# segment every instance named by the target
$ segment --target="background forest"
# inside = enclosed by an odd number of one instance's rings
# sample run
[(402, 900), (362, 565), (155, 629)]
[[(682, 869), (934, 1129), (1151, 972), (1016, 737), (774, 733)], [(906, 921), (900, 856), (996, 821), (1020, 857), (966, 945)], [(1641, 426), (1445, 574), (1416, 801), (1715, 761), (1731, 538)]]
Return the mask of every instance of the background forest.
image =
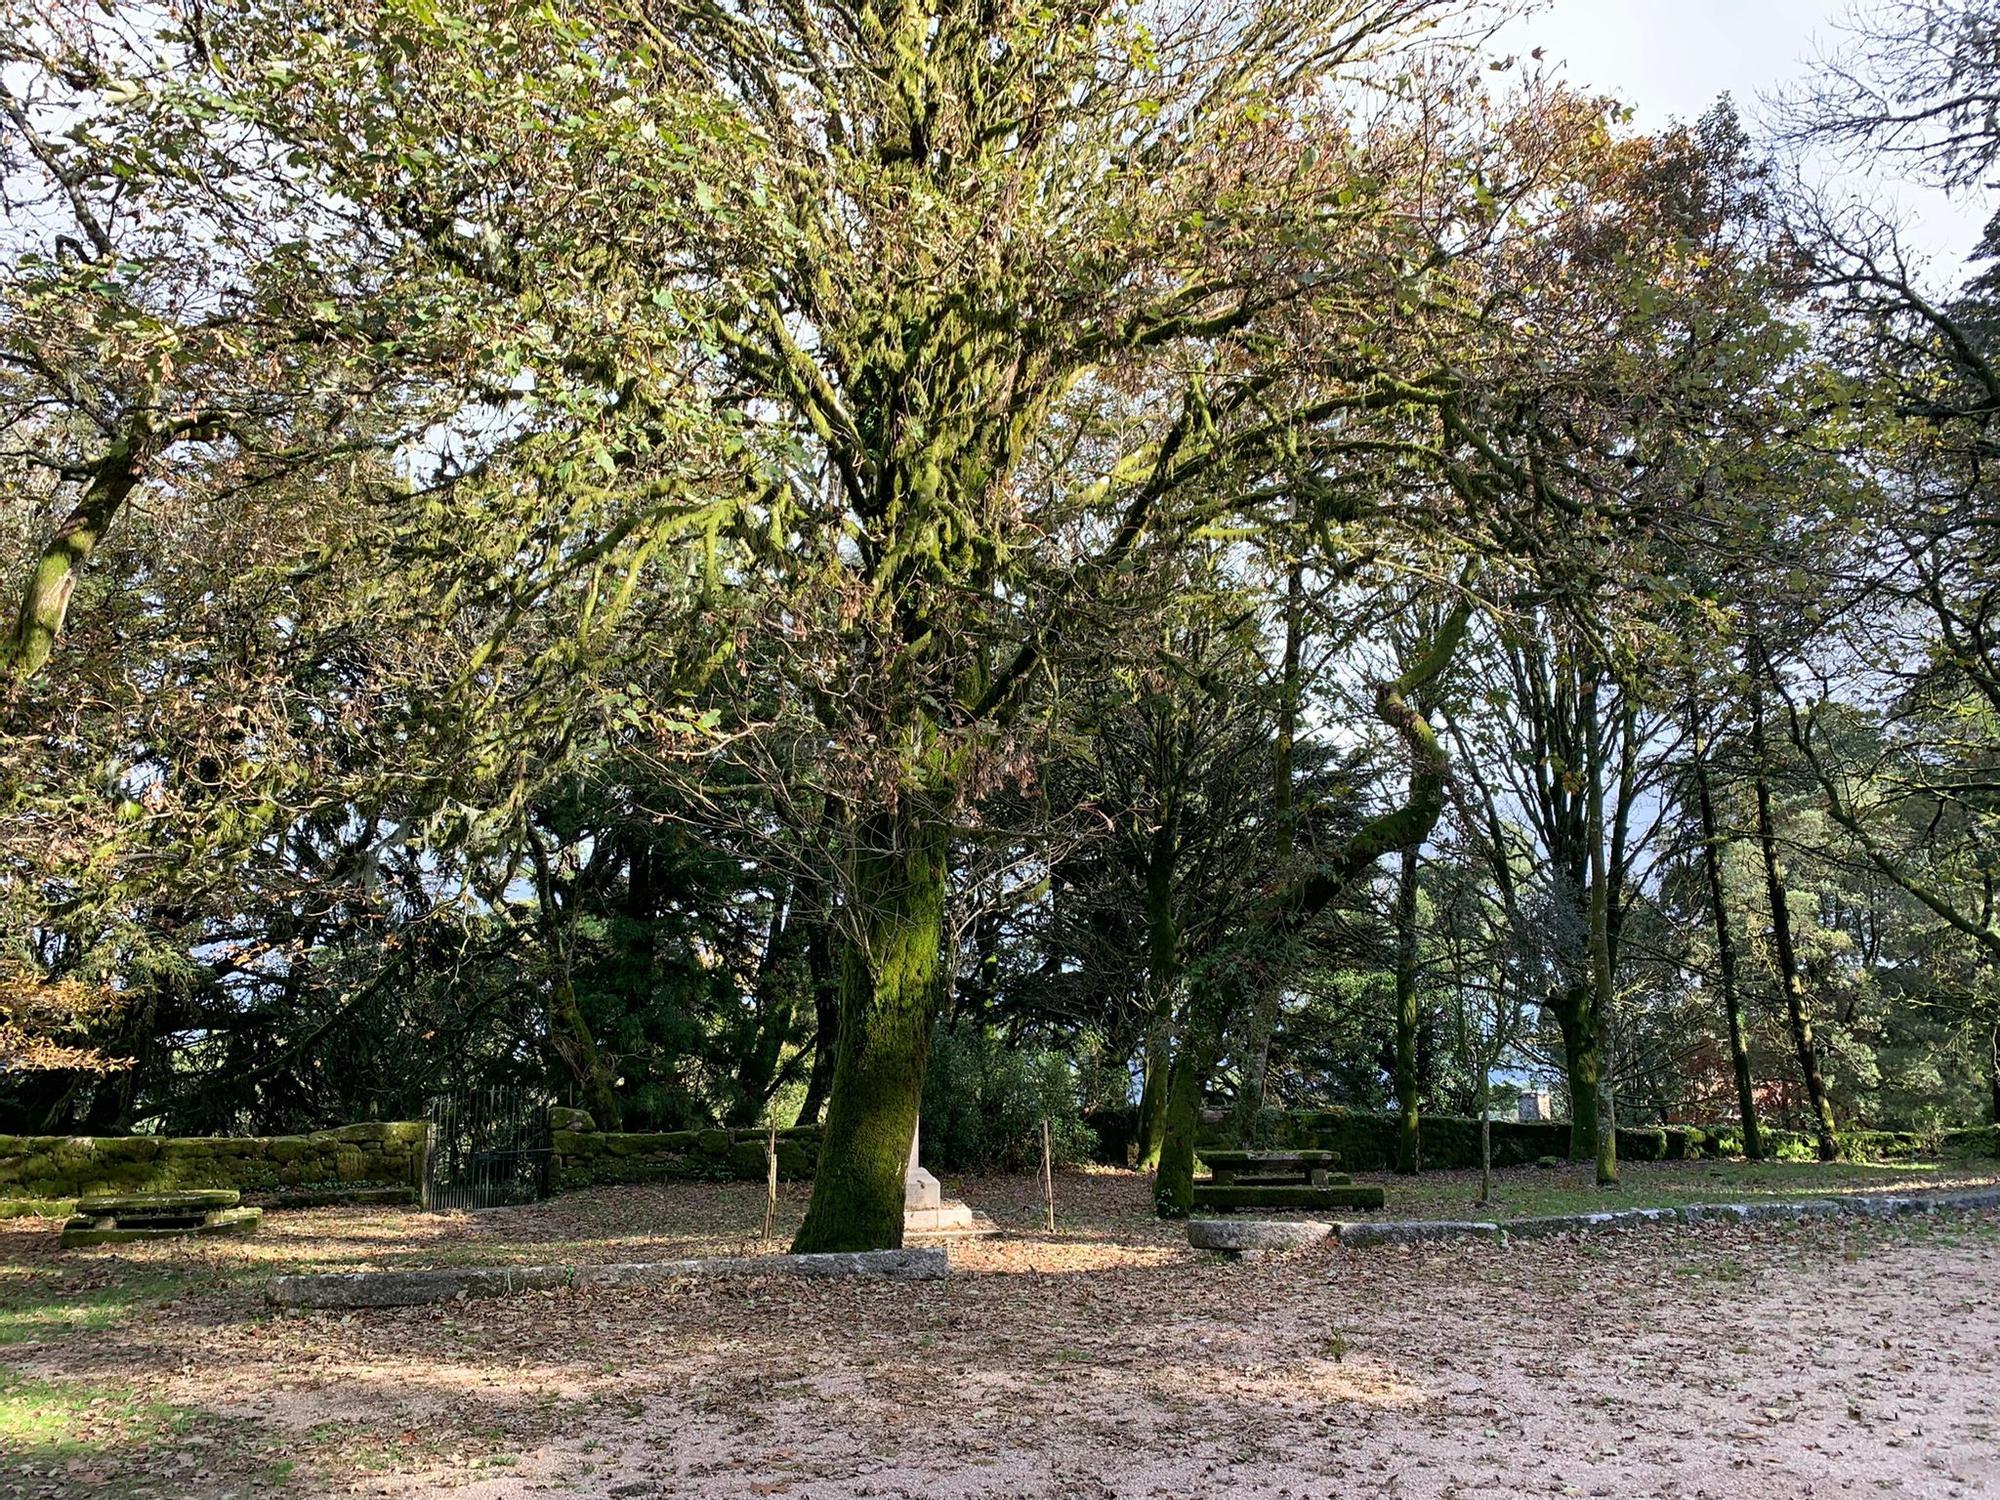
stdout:
[[(0, 1130), (59, 1134), (275, 1132), (420, 1114), (429, 1095), (473, 1084), (528, 1083), (629, 1129), (828, 1121), (829, 1178), (859, 1203), (884, 1194), (920, 1090), (928, 1148), (950, 1165), (1024, 1165), (1048, 1116), (1071, 1160), (1115, 1132), (1177, 1192), (1198, 1110), (1326, 1107), (1469, 1115), (1548, 1086), (1588, 1158), (1605, 1119), (1800, 1129), (1941, 1129), (2000, 1116), (2000, 508), (1994, 488), (1998, 240), (1965, 268), (1915, 262), (1886, 210), (1815, 186), (1798, 153), (1980, 195), (1999, 156), (2000, 15), (1987, 0), (1908, 0), (1876, 8), (1820, 82), (1750, 131), (1729, 104), (1665, 130), (1484, 41), (1508, 7), (1428, 0), (1013, 5), (395, 0), (229, 4), (12, 6), (0, 42), (0, 570), (20, 604), (0, 647)], [(807, 1238), (852, 1238), (816, 1201)]]

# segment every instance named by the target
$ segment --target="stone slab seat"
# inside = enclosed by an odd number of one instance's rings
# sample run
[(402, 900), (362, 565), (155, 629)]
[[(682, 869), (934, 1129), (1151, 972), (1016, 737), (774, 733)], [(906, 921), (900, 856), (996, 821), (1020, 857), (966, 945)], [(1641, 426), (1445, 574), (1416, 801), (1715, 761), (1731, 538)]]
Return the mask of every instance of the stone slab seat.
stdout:
[(86, 1195), (77, 1199), (75, 1211), (80, 1215), (121, 1217), (126, 1216), (188, 1214), (198, 1215), (212, 1211), (237, 1207), (240, 1203), (240, 1193), (232, 1188), (151, 1193), (109, 1194)]
[(253, 1207), (234, 1207), (208, 1211), (191, 1221), (180, 1215), (171, 1220), (141, 1216), (120, 1219), (112, 1216), (79, 1214), (66, 1222), (60, 1244), (65, 1249), (189, 1236), (237, 1236), (254, 1234), (260, 1226), (263, 1210)]
[(1192, 1200), (1195, 1207), (1225, 1211), (1250, 1208), (1278, 1208), (1380, 1210), (1386, 1202), (1382, 1187), (1345, 1184), (1323, 1186), (1301, 1185), (1255, 1185), (1228, 1183), (1196, 1182)]

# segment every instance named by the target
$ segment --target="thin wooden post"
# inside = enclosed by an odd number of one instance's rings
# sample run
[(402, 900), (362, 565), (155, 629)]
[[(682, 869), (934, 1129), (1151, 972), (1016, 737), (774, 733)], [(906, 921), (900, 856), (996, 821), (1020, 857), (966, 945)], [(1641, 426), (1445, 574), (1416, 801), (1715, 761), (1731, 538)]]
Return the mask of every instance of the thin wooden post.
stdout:
[(1052, 1234), (1056, 1231), (1056, 1215), (1053, 1188), (1051, 1136), (1049, 1119), (1045, 1117), (1042, 1128), (1043, 1142), (1043, 1161), (1047, 1231)]
[(775, 1126), (769, 1130), (767, 1141), (767, 1197), (761, 1237), (767, 1242), (772, 1238), (778, 1199), (778, 1169), (776, 1149), (777, 1132)]

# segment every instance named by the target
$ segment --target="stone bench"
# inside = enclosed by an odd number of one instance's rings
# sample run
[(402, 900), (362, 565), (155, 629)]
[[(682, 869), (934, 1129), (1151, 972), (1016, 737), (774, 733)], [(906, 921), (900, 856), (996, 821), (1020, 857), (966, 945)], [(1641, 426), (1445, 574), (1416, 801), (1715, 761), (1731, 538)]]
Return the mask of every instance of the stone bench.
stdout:
[(77, 1200), (75, 1215), (64, 1224), (60, 1243), (64, 1249), (198, 1235), (246, 1235), (255, 1233), (261, 1222), (262, 1209), (241, 1207), (238, 1191), (220, 1189), (148, 1194), (86, 1196)]

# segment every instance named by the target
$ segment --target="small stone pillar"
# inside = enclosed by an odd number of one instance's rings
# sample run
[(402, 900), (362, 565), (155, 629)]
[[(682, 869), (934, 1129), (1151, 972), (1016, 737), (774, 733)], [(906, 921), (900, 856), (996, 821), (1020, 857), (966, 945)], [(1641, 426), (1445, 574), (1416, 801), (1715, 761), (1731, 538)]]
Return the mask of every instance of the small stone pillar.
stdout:
[(941, 1206), (941, 1186), (937, 1179), (919, 1164), (919, 1123), (913, 1130), (905, 1177), (905, 1199), (906, 1215), (913, 1210), (935, 1210)]
[(973, 1217), (970, 1208), (961, 1202), (943, 1200), (939, 1181), (920, 1165), (918, 1153), (920, 1123), (913, 1131), (906, 1171), (904, 1229), (905, 1236), (959, 1233), (973, 1229)]

